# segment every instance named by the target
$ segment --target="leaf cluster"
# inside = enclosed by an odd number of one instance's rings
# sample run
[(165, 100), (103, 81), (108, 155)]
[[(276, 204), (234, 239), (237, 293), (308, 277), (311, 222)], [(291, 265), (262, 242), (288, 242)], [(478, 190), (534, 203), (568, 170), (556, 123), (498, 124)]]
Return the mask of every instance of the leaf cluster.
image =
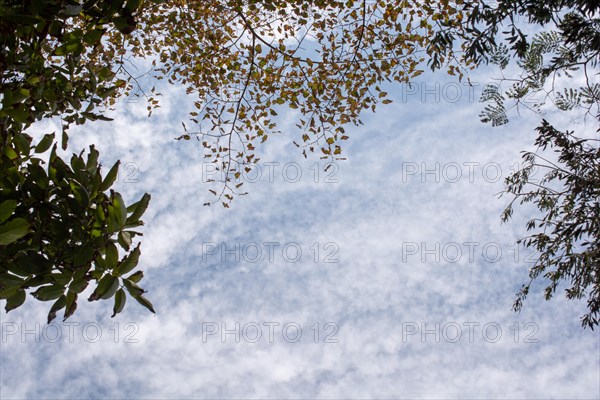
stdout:
[[(71, 123), (82, 124), (87, 121), (109, 120), (95, 107), (116, 96), (125, 83), (116, 79), (112, 66), (96, 56), (109, 25), (124, 33), (134, 28), (133, 14), (139, 3), (135, 1), (102, 1), (35, 0), (26, 2), (6, 1), (0, 5), (0, 51), (2, 107), (0, 111), (0, 248), (0, 298), (6, 300), (6, 312), (23, 305), (28, 291), (39, 301), (53, 301), (48, 317), (48, 323), (64, 308), (64, 320), (76, 312), (78, 296), (93, 282), (97, 282), (89, 301), (115, 297), (114, 316), (123, 309), (125, 302), (124, 288), (139, 302), (153, 312), (152, 305), (143, 297), (144, 290), (137, 285), (143, 275), (141, 271), (130, 273), (137, 267), (141, 248), (133, 243), (134, 238), (142, 234), (134, 229), (144, 224), (141, 219), (151, 197), (147, 194), (128, 208), (121, 195), (112, 189), (119, 165), (118, 161), (104, 178), (101, 173), (98, 151), (92, 145), (84, 158), (84, 151), (65, 162), (57, 153), (58, 142), (55, 133), (45, 134), (37, 144), (25, 131), (34, 123), (43, 119), (60, 116), (63, 126), (61, 134), (62, 148), (66, 150), (68, 141), (67, 128)], [(45, 161), (41, 156), (51, 149), (49, 158)]]
[[(502, 215), (506, 222), (512, 215), (514, 202), (534, 204), (543, 217), (530, 219), (526, 230), (536, 232), (518, 241), (539, 253), (539, 258), (529, 272), (531, 281), (522, 287), (513, 306), (516, 311), (520, 310), (534, 280), (541, 277), (546, 282), (545, 297), (548, 301), (562, 282), (567, 283), (566, 298), (579, 299), (587, 296), (587, 311), (581, 318), (582, 325), (593, 329), (600, 321), (600, 150), (597, 139), (579, 139), (569, 131), (561, 132), (544, 120), (537, 129), (538, 135), (536, 142), (540, 153), (550, 147), (557, 155), (557, 161), (553, 162), (538, 153), (528, 152), (523, 153), (524, 166), (506, 179), (506, 192), (515, 196)], [(545, 171), (540, 182), (533, 182), (530, 176), (534, 168)]]

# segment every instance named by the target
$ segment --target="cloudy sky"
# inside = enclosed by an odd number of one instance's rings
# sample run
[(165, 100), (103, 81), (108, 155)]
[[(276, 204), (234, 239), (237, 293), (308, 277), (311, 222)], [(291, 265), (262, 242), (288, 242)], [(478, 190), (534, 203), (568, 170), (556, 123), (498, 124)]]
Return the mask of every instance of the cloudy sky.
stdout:
[[(539, 116), (513, 112), (510, 124), (495, 129), (479, 122), (481, 89), (498, 74), (491, 69), (472, 75), (473, 88), (440, 75), (423, 74), (413, 87), (395, 85), (388, 88), (395, 102), (363, 117), (364, 125), (348, 129), (351, 137), (344, 150), (348, 160), (337, 162), (324, 172), (325, 163), (316, 157), (305, 159), (291, 141), (297, 138), (294, 113), (282, 114), (282, 135), (272, 137), (260, 150), (260, 171), (245, 178), (249, 195), (235, 199), (230, 209), (202, 204), (213, 199), (200, 143), (175, 141), (192, 101), (176, 88), (163, 93), (162, 105), (149, 120), (143, 104), (120, 103), (113, 123), (89, 124), (71, 134), (72, 151), (96, 144), (108, 167), (118, 158), (123, 162), (118, 188), (130, 204), (148, 191), (153, 197), (145, 217), (141, 267), (145, 272), (144, 285), (158, 313), (154, 317), (130, 298), (123, 312), (111, 320), (112, 302), (83, 303), (69, 321), (44, 325), (49, 304), (28, 299), (24, 306), (8, 314), (1, 312), (0, 398), (154, 398), (504, 398), (515, 399), (600, 397), (599, 333), (581, 329), (579, 318), (585, 310), (585, 302), (565, 301), (561, 295), (549, 303), (543, 300), (540, 285), (535, 286), (520, 315), (510, 311), (514, 295), (525, 281), (534, 255), (515, 246), (531, 209), (517, 209), (513, 222), (501, 225), (500, 214), (510, 199), (496, 195), (503, 189), (502, 180), (520, 164), (520, 151), (531, 149)], [(548, 115), (561, 129), (571, 121), (562, 115)], [(594, 128), (569, 124), (589, 136)], [(52, 129), (51, 124), (37, 128), (40, 133)]]

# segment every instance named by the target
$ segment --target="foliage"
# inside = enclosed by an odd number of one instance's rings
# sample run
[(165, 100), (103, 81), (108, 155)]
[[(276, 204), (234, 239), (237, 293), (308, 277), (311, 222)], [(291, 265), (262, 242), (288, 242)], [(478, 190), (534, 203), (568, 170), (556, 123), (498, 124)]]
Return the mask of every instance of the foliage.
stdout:
[[(192, 0), (159, 4), (148, 4), (137, 17), (142, 28), (127, 37), (116, 31), (109, 32), (110, 44), (105, 47), (103, 57), (110, 59), (125, 48), (132, 56), (145, 57), (153, 61), (155, 76), (186, 87), (187, 93), (196, 96), (195, 109), (190, 112), (191, 124), (185, 125), (180, 140), (198, 139), (204, 148), (206, 160), (214, 163), (221, 173), (222, 187), (213, 194), (226, 208), (241, 189), (240, 175), (251, 170), (259, 160), (255, 152), (257, 146), (279, 131), (278, 112), (285, 107), (296, 110), (298, 133), (293, 143), (304, 152), (318, 152), (323, 158), (342, 159), (342, 143), (351, 136), (344, 126), (361, 123), (359, 116), (363, 110), (374, 110), (379, 102), (386, 104), (391, 102), (381, 85), (387, 81), (407, 82), (422, 73), (420, 66), (425, 59), (430, 36), (442, 25), (460, 28), (462, 0), (431, 3), (413, 0), (394, 1), (314, 0), (245, 1), (231, 0), (207, 2)], [(439, 61), (447, 62), (450, 73), (463, 74), (451, 56)]]
[[(562, 132), (557, 130), (544, 120), (541, 126), (537, 128), (539, 134), (535, 144), (543, 151), (549, 146), (559, 154), (557, 164), (533, 152), (525, 152), (523, 156), (526, 165), (506, 179), (506, 192), (515, 196), (503, 214), (503, 220), (507, 221), (512, 215), (512, 205), (517, 199), (521, 203), (534, 203), (542, 214), (543, 218), (533, 218), (527, 224), (527, 230), (542, 230), (520, 240), (525, 246), (535, 249), (540, 256), (530, 271), (531, 281), (522, 288), (518, 295), (514, 305), (515, 310), (520, 310), (533, 280), (543, 275), (549, 282), (544, 294), (547, 300), (552, 297), (561, 281), (568, 281), (569, 287), (565, 290), (568, 299), (580, 299), (588, 293), (587, 303), (588, 311), (582, 318), (582, 325), (592, 328), (600, 322), (600, 148), (594, 144), (599, 139), (580, 139), (573, 136), (572, 132)], [(546, 172), (539, 183), (529, 177), (535, 168)]]
[[(542, 107), (548, 102), (561, 111), (582, 111), (584, 122), (590, 117), (596, 126), (600, 121), (600, 83), (598, 83), (600, 54), (600, 3), (594, 0), (499, 0), (495, 6), (490, 6), (481, 1), (469, 5), (465, 27), (456, 35), (462, 39), (463, 60), (476, 66), (490, 61), (505, 71), (514, 56), (522, 73), (516, 77), (502, 77), (497, 84), (485, 86), (481, 101), (488, 103), (480, 115), (482, 120), (496, 126), (508, 123), (507, 109), (522, 105), (538, 113), (543, 113)], [(502, 216), (505, 222), (512, 216), (512, 203), (518, 199), (522, 203), (534, 203), (543, 216), (528, 221), (527, 230), (537, 232), (519, 241), (539, 252), (539, 258), (530, 271), (530, 280), (517, 295), (513, 308), (517, 311), (521, 309), (533, 281), (542, 276), (549, 281), (545, 291), (545, 298), (550, 299), (561, 281), (569, 282), (565, 297), (578, 300), (587, 294), (587, 313), (581, 318), (582, 326), (593, 328), (599, 324), (600, 303), (599, 222), (599, 152), (593, 141), (578, 139), (570, 132), (561, 132), (544, 119), (538, 128), (536, 144), (543, 150), (548, 146), (554, 147), (559, 154), (558, 163), (553, 163), (539, 154), (528, 152), (524, 154), (525, 166), (506, 179), (506, 193), (516, 196)], [(530, 179), (532, 168), (541, 168), (547, 171), (540, 183)], [(537, 26), (538, 32), (530, 38), (526, 33), (533, 26)], [(445, 54), (454, 50), (448, 43), (441, 51)], [(539, 98), (532, 104), (527, 104), (532, 97)], [(501, 88), (504, 83), (510, 83), (507, 89)]]
[[(82, 4), (76, 1), (33, 1), (24, 2), (7, 1), (0, 4), (0, 51), (2, 107), (0, 111), (0, 225), (0, 298), (6, 299), (6, 312), (23, 305), (28, 290), (39, 301), (54, 301), (48, 316), (49, 323), (63, 307), (64, 319), (76, 311), (78, 295), (94, 280), (97, 284), (89, 300), (107, 299), (116, 295), (113, 317), (124, 308), (125, 298), (121, 283), (137, 301), (153, 311), (152, 305), (141, 295), (145, 292), (137, 284), (143, 275), (140, 270), (126, 277), (137, 265), (140, 254), (139, 244), (133, 247), (132, 240), (139, 233), (131, 229), (143, 224), (140, 219), (151, 198), (147, 193), (136, 203), (127, 208), (120, 194), (111, 189), (116, 177), (118, 163), (102, 178), (98, 152), (92, 145), (85, 159), (82, 153), (73, 156), (68, 164), (59, 157), (54, 133), (45, 135), (35, 146), (26, 131), (32, 124), (45, 118), (60, 116), (63, 125), (62, 148), (67, 149), (67, 128), (71, 123), (82, 124), (88, 120), (109, 119), (94, 109), (104, 102), (119, 95), (127, 85), (116, 79), (110, 64), (94, 55), (100, 47), (109, 22), (124, 33), (133, 29), (132, 14), (137, 6), (135, 1), (87, 1)], [(52, 148), (47, 162), (40, 156)], [(125, 254), (120, 258), (117, 243), (123, 248)]]

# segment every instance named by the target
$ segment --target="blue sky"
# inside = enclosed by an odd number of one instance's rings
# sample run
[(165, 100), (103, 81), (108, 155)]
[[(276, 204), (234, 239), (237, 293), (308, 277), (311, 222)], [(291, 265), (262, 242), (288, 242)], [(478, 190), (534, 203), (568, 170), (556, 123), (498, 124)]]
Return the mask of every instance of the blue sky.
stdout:
[[(72, 131), (70, 145), (73, 152), (95, 142), (107, 168), (118, 158), (124, 163), (117, 186), (129, 203), (146, 192), (152, 193), (142, 244), (143, 283), (158, 313), (154, 317), (130, 298), (123, 312), (111, 320), (111, 302), (81, 303), (74, 318), (44, 326), (49, 305), (29, 299), (22, 308), (1, 315), (0, 396), (4, 399), (29, 398), (392, 398), (599, 398), (600, 354), (598, 333), (580, 328), (585, 302), (565, 301), (560, 293), (551, 303), (542, 300), (541, 286), (535, 286), (520, 315), (510, 311), (514, 295), (526, 280), (530, 254), (515, 247), (531, 209), (517, 209), (510, 224), (500, 224), (500, 214), (510, 199), (496, 196), (503, 188), (502, 181), (520, 161), (520, 151), (531, 149), (539, 116), (526, 112), (511, 115), (511, 123), (495, 129), (479, 122), (481, 89), (498, 74), (490, 69), (472, 74), (473, 88), (440, 75), (423, 74), (413, 88), (397, 85), (387, 88), (395, 102), (363, 116), (364, 126), (348, 128), (350, 138), (344, 150), (347, 161), (339, 161), (325, 174), (325, 162), (316, 156), (305, 159), (291, 141), (298, 138), (293, 112), (281, 114), (281, 135), (273, 136), (259, 149), (262, 175), (245, 185), (250, 195), (235, 198), (231, 209), (202, 206), (211, 200), (201, 146), (196, 141), (174, 142), (192, 102), (180, 89), (163, 90), (162, 106), (148, 119), (144, 104), (120, 103), (112, 123), (90, 124)], [(586, 136), (595, 135), (594, 127), (571, 122), (567, 115), (549, 114), (550, 121)], [(54, 128), (51, 123), (36, 128), (40, 134)]]

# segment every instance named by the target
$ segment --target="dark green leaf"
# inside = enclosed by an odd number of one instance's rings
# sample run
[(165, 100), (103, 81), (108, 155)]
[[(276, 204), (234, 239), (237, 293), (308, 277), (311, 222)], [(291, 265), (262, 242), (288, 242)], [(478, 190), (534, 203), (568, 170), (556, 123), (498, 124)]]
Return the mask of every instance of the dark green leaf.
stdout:
[(116, 292), (114, 305), (113, 309), (113, 313), (111, 317), (113, 319), (116, 315), (122, 311), (125, 305), (126, 301), (126, 297), (125, 293), (123, 289), (120, 289)]
[(140, 244), (138, 244), (134, 250), (124, 258), (124, 259), (116, 269), (114, 273), (118, 276), (120, 276), (128, 273), (136, 267), (139, 261), (140, 253)]
[(65, 307), (66, 303), (66, 296), (62, 294), (52, 306), (50, 310), (48, 315), (47, 322), (49, 325), (56, 317), (56, 315), (58, 311)]
[(155, 314), (157, 314), (156, 313), (151, 302), (141, 295), (137, 296), (134, 296), (134, 299), (139, 303), (145, 307), (150, 311)]
[(113, 184), (117, 177), (120, 164), (120, 161), (117, 161), (109, 171), (109, 172), (105, 178), (100, 186), (99, 190), (100, 192), (104, 192), (110, 188)]
[(0, 245), (6, 245), (14, 242), (28, 234), (29, 230), (29, 223), (25, 219), (21, 218), (16, 218), (0, 226)]
[(65, 290), (64, 286), (55, 285), (43, 286), (31, 294), (36, 298), (41, 301), (47, 301), (56, 299), (63, 295)]
[(0, 204), (0, 223), (1, 223), (8, 219), (12, 214), (16, 208), (17, 206), (17, 201), (15, 200), (8, 200), (1, 203)]
[(134, 283), (138, 283), (142, 280), (143, 276), (143, 271), (138, 271), (128, 277), (126, 279)]
[[(96, 288), (87, 301), (93, 301), (101, 299), (111, 291), (115, 285), (118, 289), (118, 278), (109, 274), (105, 274), (100, 280)], [(108, 297), (112, 296), (117, 289), (114, 289), (114, 292)]]
[(47, 151), (50, 148), (54, 141), (55, 136), (54, 133), (50, 133), (52, 134), (46, 134), (35, 148), (35, 152), (38, 153), (43, 153)]
[(26, 298), (26, 294), (24, 289), (20, 289), (16, 291), (16, 293), (6, 299), (5, 311), (8, 313), (8, 312), (21, 306), (24, 302)]
[(137, 202), (130, 206), (127, 210), (131, 215), (127, 219), (127, 225), (131, 224), (139, 220), (146, 210), (148, 206), (151, 199), (151, 194), (145, 193), (141, 199)]
[(106, 249), (105, 258), (106, 268), (110, 270), (113, 270), (117, 265), (119, 256), (118, 254), (118, 250), (114, 243), (108, 243)]

